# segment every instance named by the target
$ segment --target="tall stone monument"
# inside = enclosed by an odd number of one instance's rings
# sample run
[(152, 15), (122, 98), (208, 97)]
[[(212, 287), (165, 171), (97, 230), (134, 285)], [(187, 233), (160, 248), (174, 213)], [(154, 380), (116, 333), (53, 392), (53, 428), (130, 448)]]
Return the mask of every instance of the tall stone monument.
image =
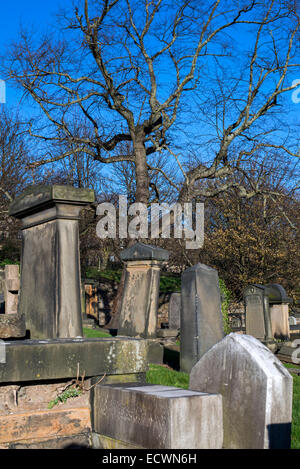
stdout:
[(208, 266), (198, 263), (198, 264), (186, 270), (182, 275), (181, 298), (181, 316), (180, 323), (181, 331), (180, 354), (180, 370), (188, 373), (201, 357), (214, 345), (223, 338), (224, 334), (223, 327), (223, 323), (218, 275), (217, 271)]
[(21, 285), (19, 303), (19, 313), (25, 314), (26, 329), (30, 331), (30, 338), (36, 339), (43, 338), (70, 338), (82, 335), (81, 301), (80, 294), (80, 273), (79, 234), (78, 223), (80, 210), (95, 200), (94, 191), (87, 189), (79, 189), (67, 186), (55, 185), (51, 186), (31, 186), (10, 205), (10, 215), (22, 220)]
[(152, 246), (141, 243), (137, 243), (121, 253), (121, 258), (125, 263), (126, 272), (123, 295), (119, 320), (118, 335), (122, 335), (141, 338), (152, 338), (156, 337), (158, 301), (159, 295), (160, 269), (163, 262), (168, 260), (169, 256), (169, 252), (156, 246)]

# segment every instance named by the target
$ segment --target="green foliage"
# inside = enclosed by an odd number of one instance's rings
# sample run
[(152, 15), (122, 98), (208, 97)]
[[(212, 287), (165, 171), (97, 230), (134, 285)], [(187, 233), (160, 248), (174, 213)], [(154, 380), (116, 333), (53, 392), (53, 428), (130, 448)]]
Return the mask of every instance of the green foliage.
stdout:
[(89, 279), (101, 280), (106, 281), (112, 281), (119, 282), (121, 277), (121, 271), (111, 270), (100, 271), (95, 267), (88, 267), (85, 272), (85, 277)]
[(0, 267), (5, 267), (5, 265), (9, 265), (14, 264), (20, 265), (20, 262), (18, 261), (14, 261), (10, 259), (6, 258), (0, 261)]
[(221, 310), (222, 308), (223, 321), (224, 331), (225, 335), (229, 334), (232, 331), (230, 327), (228, 314), (229, 306), (232, 297), (231, 293), (227, 288), (224, 281), (221, 279), (219, 279), (219, 284), (222, 297), (222, 301)]
[(64, 403), (70, 398), (78, 397), (82, 392), (81, 390), (76, 388), (77, 387), (74, 387), (67, 389), (59, 395), (53, 400), (49, 402), (48, 407), (50, 409), (52, 409), (54, 406), (59, 404), (60, 403)]
[(20, 258), (20, 249), (16, 244), (11, 241), (6, 241), (2, 246), (2, 247), (0, 251), (0, 264), (2, 267), (6, 265), (15, 264), (19, 264)]
[(180, 276), (176, 277), (167, 276), (163, 274), (161, 274), (160, 281), (160, 291), (161, 293), (165, 293), (180, 292), (181, 288), (181, 280)]

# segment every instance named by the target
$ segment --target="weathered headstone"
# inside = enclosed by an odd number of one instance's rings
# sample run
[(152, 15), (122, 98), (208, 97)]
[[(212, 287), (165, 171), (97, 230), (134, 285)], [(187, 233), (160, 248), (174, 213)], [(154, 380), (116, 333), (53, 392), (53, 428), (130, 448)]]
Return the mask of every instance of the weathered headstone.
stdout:
[(219, 284), (217, 271), (203, 264), (199, 264), (187, 269), (182, 275), (181, 300), (181, 319), (180, 366), (181, 371), (189, 373), (192, 368), (203, 355), (224, 336)]
[(281, 285), (277, 284), (270, 284), (266, 286), (266, 293), (269, 299), (270, 318), (271, 324), (272, 334), (275, 339), (285, 340), (289, 340), (290, 336), (289, 319), (289, 305), (292, 301), (292, 299), (288, 297), (286, 291)]
[(270, 306), (270, 318), (271, 322), (272, 334), (276, 339), (285, 340), (289, 340), (290, 336), (289, 317), (289, 308), (288, 304), (275, 304)]
[(31, 186), (10, 205), (10, 215), (22, 220), (22, 237), (23, 241), (21, 263), (21, 284), (19, 304), (19, 312), (25, 315), (26, 326), (30, 331), (30, 338), (64, 338), (82, 336), (80, 285), (79, 235), (78, 224), (80, 209), (94, 201), (94, 191), (87, 189), (77, 189), (73, 187), (55, 185), (51, 186)]
[(118, 330), (118, 335), (120, 335), (143, 338), (152, 338), (156, 337), (158, 301), (159, 293), (160, 271), (162, 263), (169, 259), (169, 252), (156, 246), (152, 246), (141, 243), (136, 244), (121, 252), (121, 258), (125, 263), (126, 272)]
[(293, 382), (292, 378), (288, 371), (266, 346), (252, 336), (231, 333), (207, 352), (192, 369), (190, 380), (190, 389), (203, 392), (214, 393), (222, 393), (223, 399), (224, 447), (234, 449), (290, 448)]
[(5, 268), (4, 294), (5, 302), (5, 314), (16, 314), (18, 311), (18, 295), (20, 288), (19, 269), (19, 265), (6, 265)]
[(222, 399), (220, 395), (195, 392), (174, 387), (155, 385), (143, 385), (117, 384), (115, 385), (99, 385), (95, 387), (94, 402), (94, 431), (101, 436), (110, 438), (114, 441), (122, 442), (136, 447), (151, 449), (222, 449), (223, 437), (222, 412)]
[(168, 314), (169, 329), (180, 329), (180, 321), (181, 301), (181, 294), (179, 293), (172, 293), (170, 296)]
[(244, 290), (244, 298), (246, 318), (246, 333), (255, 337), (265, 342), (271, 342), (274, 338), (284, 340), (289, 340), (288, 304), (291, 300), (287, 295), (285, 290), (280, 284), (270, 284), (268, 285), (251, 285)]
[(273, 340), (269, 309), (269, 302), (268, 298), (265, 294), (265, 288), (261, 285), (251, 285), (245, 289), (243, 293), (244, 297), (246, 321), (246, 334), (267, 342)]

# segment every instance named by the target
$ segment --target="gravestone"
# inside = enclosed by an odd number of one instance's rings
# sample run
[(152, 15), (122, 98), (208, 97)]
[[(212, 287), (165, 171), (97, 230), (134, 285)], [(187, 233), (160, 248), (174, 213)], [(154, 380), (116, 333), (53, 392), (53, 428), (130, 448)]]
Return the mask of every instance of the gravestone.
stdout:
[(77, 189), (73, 187), (55, 185), (51, 186), (31, 186), (10, 205), (10, 215), (22, 220), (21, 285), (19, 303), (19, 312), (25, 315), (26, 327), (30, 332), (30, 338), (66, 338), (82, 336), (82, 329), (80, 285), (79, 233), (78, 226), (79, 214), (81, 209), (94, 201), (94, 191), (87, 189)]
[(142, 338), (152, 338), (156, 337), (158, 302), (159, 294), (160, 272), (161, 266), (164, 261), (168, 260), (169, 256), (169, 252), (156, 246), (152, 246), (141, 243), (137, 243), (121, 252), (121, 258), (125, 263), (125, 278), (123, 295), (119, 320), (118, 335), (128, 336)]
[(181, 326), (180, 359), (180, 370), (189, 373), (198, 360), (214, 345), (223, 338), (224, 334), (223, 327), (223, 321), (221, 309), (221, 301), (218, 276), (217, 271), (203, 264), (199, 264), (187, 269), (182, 275), (181, 300), (181, 317), (180, 322)]
[(243, 293), (244, 298), (246, 322), (246, 334), (254, 337), (262, 341), (268, 342), (273, 339), (271, 327), (269, 308), (269, 302), (268, 298), (265, 294), (265, 288), (261, 285), (251, 285), (245, 289)]
[(94, 432), (103, 438), (110, 438), (111, 444), (121, 443), (135, 447), (150, 449), (221, 449), (223, 441), (222, 408), (222, 399), (220, 395), (196, 392), (169, 386), (152, 385), (120, 384), (112, 385), (99, 385), (95, 386), (93, 407), (94, 411)]
[(270, 317), (272, 334), (275, 339), (285, 340), (289, 340), (290, 336), (289, 319), (289, 303), (291, 303), (292, 299), (288, 297), (286, 291), (281, 285), (277, 284), (268, 284), (265, 288), (269, 301)]
[(289, 317), (289, 308), (288, 304), (274, 304), (270, 306), (270, 318), (271, 322), (272, 334), (276, 339), (285, 340), (289, 340), (290, 336)]
[(6, 265), (5, 268), (4, 294), (5, 304), (5, 314), (17, 314), (18, 310), (18, 295), (20, 287), (19, 270), (19, 265)]
[(189, 389), (197, 391), (223, 394), (224, 448), (239, 449), (290, 448), (292, 409), (293, 381), (292, 377), (288, 371), (266, 346), (252, 336), (231, 333), (207, 352), (192, 369)]
[(270, 342), (274, 339), (289, 340), (288, 305), (291, 300), (287, 295), (285, 290), (280, 284), (269, 284), (267, 285), (251, 285), (244, 290), (244, 298), (246, 317), (246, 333), (255, 337), (264, 342)]
[(172, 293), (170, 296), (168, 314), (169, 329), (180, 329), (180, 321), (181, 301), (181, 293)]

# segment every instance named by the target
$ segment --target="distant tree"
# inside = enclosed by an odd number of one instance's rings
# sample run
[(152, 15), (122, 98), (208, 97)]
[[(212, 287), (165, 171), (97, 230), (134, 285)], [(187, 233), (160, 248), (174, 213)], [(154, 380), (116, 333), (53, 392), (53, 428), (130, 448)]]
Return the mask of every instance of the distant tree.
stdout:
[(23, 127), (18, 114), (8, 110), (4, 105), (0, 105), (0, 243), (1, 249), (0, 256), (1, 260), (7, 259), (16, 260), (19, 256), (19, 251), (17, 237), (19, 228), (19, 224), (8, 215), (9, 205), (16, 196), (20, 194), (29, 182), (31, 175), (28, 166), (30, 159), (30, 148), (27, 133)]
[[(276, 199), (262, 195), (248, 199), (239, 197), (237, 189), (233, 188), (230, 192), (214, 197), (207, 203), (206, 210), (207, 224), (205, 233), (206, 235), (204, 247), (200, 254), (201, 261), (216, 268), (230, 290), (240, 299), (244, 287), (250, 283), (266, 284), (271, 283), (280, 283), (290, 292), (300, 287), (300, 274), (299, 270), (300, 260), (299, 246), (300, 242), (300, 197), (294, 194), (288, 194), (286, 190), (277, 183), (276, 193), (281, 192), (281, 196)], [(284, 211), (285, 217), (281, 216), (277, 206), (280, 198), (280, 208)]]

